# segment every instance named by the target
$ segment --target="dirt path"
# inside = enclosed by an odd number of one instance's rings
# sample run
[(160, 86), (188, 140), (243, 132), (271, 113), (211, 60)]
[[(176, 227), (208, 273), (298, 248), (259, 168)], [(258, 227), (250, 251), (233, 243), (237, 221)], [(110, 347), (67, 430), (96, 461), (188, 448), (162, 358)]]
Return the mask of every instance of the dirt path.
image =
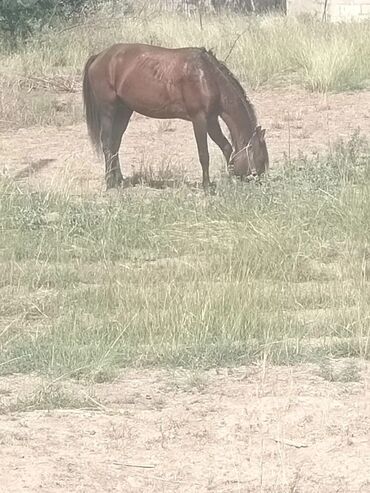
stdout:
[[(370, 136), (370, 92), (349, 93), (324, 96), (293, 89), (261, 91), (250, 95), (258, 111), (260, 121), (268, 130), (267, 136), (272, 163), (277, 162), (285, 154), (295, 156), (298, 152), (309, 153), (324, 150), (338, 138), (350, 136), (357, 127), (364, 133)], [(84, 124), (62, 127), (27, 128), (15, 131), (9, 130), (0, 132), (0, 171), (23, 181), (28, 180), (33, 188), (67, 190), (76, 193), (103, 190), (103, 165), (94, 156), (89, 145)], [(150, 167), (156, 170), (168, 167), (192, 178), (198, 178), (200, 173), (195, 144), (190, 124), (182, 121), (158, 121), (135, 115), (130, 124), (121, 150), (124, 172), (130, 174), (141, 167)], [(212, 144), (212, 158), (211, 172), (214, 177), (224, 165), (219, 150)]]
[[(97, 409), (18, 412), (0, 415), (0, 490), (5, 493), (36, 492), (198, 492), (329, 492), (370, 492), (370, 366), (361, 364), (361, 371), (356, 382), (329, 382), (312, 366), (288, 368), (255, 366), (231, 371), (222, 370), (199, 374), (182, 371), (128, 371), (113, 383), (95, 385), (91, 402)], [(36, 378), (14, 376), (0, 379), (0, 402), (5, 410), (26, 394), (31, 395), (40, 383)], [(89, 392), (88, 388), (75, 384), (69, 384), (75, 399)]]

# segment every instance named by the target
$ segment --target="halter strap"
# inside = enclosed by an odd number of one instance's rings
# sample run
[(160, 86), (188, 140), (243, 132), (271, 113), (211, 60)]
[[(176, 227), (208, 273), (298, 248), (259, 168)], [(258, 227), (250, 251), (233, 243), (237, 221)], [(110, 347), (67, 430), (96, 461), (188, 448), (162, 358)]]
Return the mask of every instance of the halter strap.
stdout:
[[(249, 141), (248, 144), (241, 149), (233, 155), (233, 159), (247, 149), (247, 148), (249, 144)], [(247, 152), (248, 159), (249, 161), (249, 157)]]
[[(240, 155), (243, 151), (246, 151), (249, 144), (249, 141), (248, 144), (241, 149), (233, 155), (232, 154), (232, 159), (229, 161), (233, 161), (234, 160), (236, 156)], [(246, 152), (247, 159), (250, 172), (254, 177), (257, 173), (256, 170), (252, 170), (252, 169), (248, 152)], [(228, 170), (230, 174), (234, 175), (234, 165), (229, 162), (227, 165)]]

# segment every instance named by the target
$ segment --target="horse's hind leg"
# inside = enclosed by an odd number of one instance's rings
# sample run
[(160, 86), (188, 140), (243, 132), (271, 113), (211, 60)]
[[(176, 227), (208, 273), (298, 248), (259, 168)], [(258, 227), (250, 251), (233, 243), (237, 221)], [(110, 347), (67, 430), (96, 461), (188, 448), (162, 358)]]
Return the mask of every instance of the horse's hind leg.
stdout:
[(222, 151), (227, 163), (229, 163), (230, 158), (232, 153), (232, 147), (230, 143), (223, 133), (220, 126), (217, 116), (209, 118), (207, 122), (207, 129), (208, 133), (211, 138)]
[(103, 111), (102, 120), (102, 131), (101, 136), (103, 151), (105, 159), (105, 164), (106, 172), (105, 176), (107, 189), (117, 187), (122, 183), (123, 179), (118, 154), (123, 134), (127, 128), (133, 110), (131, 110), (121, 103), (117, 102), (115, 104), (108, 107)]

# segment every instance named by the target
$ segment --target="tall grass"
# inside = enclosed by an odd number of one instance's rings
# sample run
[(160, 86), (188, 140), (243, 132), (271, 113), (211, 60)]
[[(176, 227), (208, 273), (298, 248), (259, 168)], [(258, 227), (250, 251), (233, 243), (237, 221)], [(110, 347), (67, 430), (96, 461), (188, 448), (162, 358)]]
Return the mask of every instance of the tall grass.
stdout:
[(51, 193), (33, 193), (18, 189), (13, 183), (2, 180), (0, 198), (0, 285), (2, 301), (0, 307), (0, 372), (37, 371), (61, 375), (85, 376), (101, 380), (110, 377), (117, 368), (127, 365), (172, 364), (199, 367), (221, 364), (240, 364), (263, 357), (282, 363), (316, 357), (321, 354), (369, 355), (370, 279), (369, 257), (370, 183), (368, 144), (355, 136), (347, 145), (340, 144), (334, 153), (315, 160), (299, 160), (260, 185), (221, 182), (215, 197), (184, 188), (154, 193), (140, 188), (114, 196), (79, 198)]
[(247, 16), (222, 14), (204, 16), (201, 25), (197, 16), (191, 17), (139, 7), (132, 15), (115, 15), (103, 9), (97, 14), (74, 26), (61, 26), (46, 30), (32, 38), (15, 53), (10, 53), (0, 44), (0, 62), (2, 66), (0, 77), (0, 123), (15, 123), (21, 126), (37, 124), (72, 123), (82, 118), (79, 99), (70, 97), (61, 114), (58, 109), (58, 100), (55, 82), (62, 76), (71, 82), (64, 87), (64, 91), (78, 90), (81, 72), (87, 57), (117, 42), (142, 42), (170, 47), (193, 46), (204, 46), (213, 50), (220, 59), (225, 61), (240, 79), (252, 89), (265, 85), (298, 85), (311, 90), (324, 92), (369, 88), (370, 77), (370, 21), (335, 24), (323, 23), (308, 17), (298, 19), (279, 15)]
[(330, 90), (339, 90), (362, 87), (370, 82), (370, 50), (368, 41), (370, 34), (370, 21), (342, 23), (338, 24), (325, 23), (306, 17), (300, 19), (278, 15), (255, 16), (251, 17), (225, 14), (205, 16), (200, 26), (198, 18), (141, 9), (134, 14), (111, 17), (111, 13), (103, 10), (97, 15), (88, 19), (74, 28), (62, 26), (34, 37), (17, 53), (10, 55), (2, 51), (2, 61), (8, 75), (29, 76), (47, 74), (79, 74), (89, 54), (101, 50), (114, 42), (144, 42), (172, 47), (189, 46), (205, 46), (213, 49), (220, 58), (227, 61), (236, 74), (253, 87), (280, 79), (297, 82), (311, 89)]

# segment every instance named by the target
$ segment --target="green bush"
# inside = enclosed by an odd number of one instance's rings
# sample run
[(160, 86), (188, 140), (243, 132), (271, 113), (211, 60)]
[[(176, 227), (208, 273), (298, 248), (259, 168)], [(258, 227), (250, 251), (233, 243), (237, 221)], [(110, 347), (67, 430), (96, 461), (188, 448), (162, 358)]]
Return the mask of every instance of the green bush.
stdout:
[(19, 42), (24, 40), (36, 31), (40, 31), (43, 27), (48, 26), (59, 19), (67, 20), (80, 15), (88, 9), (90, 11), (94, 8), (95, 2), (90, 0), (0, 0), (0, 34), (4, 39), (7, 45), (12, 49), (16, 48)]

